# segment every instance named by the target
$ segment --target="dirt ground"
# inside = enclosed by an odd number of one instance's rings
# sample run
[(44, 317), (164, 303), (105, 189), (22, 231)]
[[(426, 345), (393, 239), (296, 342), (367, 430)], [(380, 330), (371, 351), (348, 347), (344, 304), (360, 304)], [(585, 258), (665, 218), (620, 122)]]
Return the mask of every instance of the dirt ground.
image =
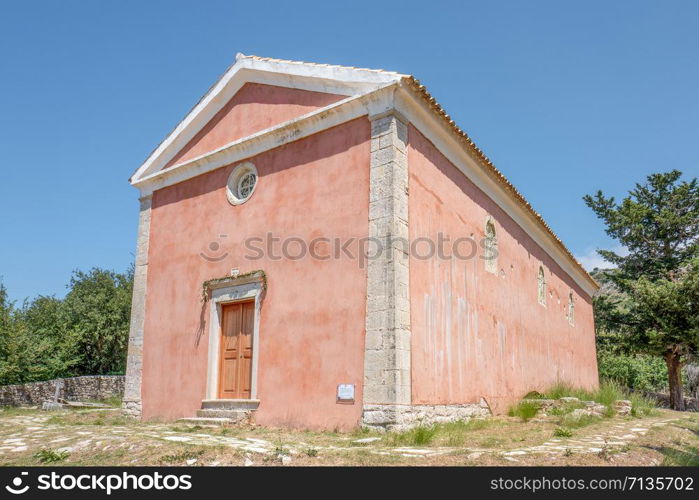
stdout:
[(47, 412), (36, 409), (6, 408), (0, 411), (0, 465), (203, 465), (268, 466), (329, 465), (372, 466), (395, 465), (425, 466), (532, 465), (566, 466), (575, 465), (699, 465), (699, 414), (658, 410), (643, 418), (626, 417), (600, 418), (578, 428), (562, 428), (556, 416), (537, 418), (525, 422), (516, 417), (497, 417), (465, 423), (454, 423), (400, 433), (373, 433), (359, 430), (353, 433), (318, 432), (254, 427), (203, 427), (161, 422), (143, 423), (124, 418), (118, 408), (95, 411), (80, 410)]

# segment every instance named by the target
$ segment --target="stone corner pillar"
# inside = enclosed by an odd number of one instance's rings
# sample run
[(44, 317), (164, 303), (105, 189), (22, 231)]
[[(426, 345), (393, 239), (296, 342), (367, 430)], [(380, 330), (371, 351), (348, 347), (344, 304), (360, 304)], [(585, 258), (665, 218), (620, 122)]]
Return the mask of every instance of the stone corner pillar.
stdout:
[(140, 418), (142, 411), (141, 393), (143, 342), (146, 294), (146, 287), (148, 264), (148, 256), (151, 210), (152, 194), (140, 198), (140, 211), (135, 265), (128, 350), (123, 401), (122, 406), (124, 413), (130, 416)]
[(400, 407), (411, 403), (411, 376), (409, 270), (407, 125), (405, 120), (392, 112), (371, 117), (371, 137), (369, 227), (370, 244), (368, 250), (369, 258), (367, 264), (367, 297), (363, 403), (363, 425), (371, 425), (367, 416), (383, 410), (393, 416)]

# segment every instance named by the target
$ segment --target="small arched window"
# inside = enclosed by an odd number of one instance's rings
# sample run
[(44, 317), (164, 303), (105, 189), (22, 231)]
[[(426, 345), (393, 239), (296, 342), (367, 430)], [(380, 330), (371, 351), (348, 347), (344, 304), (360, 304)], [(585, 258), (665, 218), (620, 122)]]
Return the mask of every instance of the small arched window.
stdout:
[(542, 266), (539, 266), (537, 281), (538, 289), (538, 302), (542, 305), (546, 305), (546, 284), (544, 270)]
[(574, 325), (575, 320), (574, 313), (574, 306), (573, 293), (571, 292), (569, 293), (568, 312), (568, 320), (571, 325)]
[(493, 219), (489, 218), (486, 222), (485, 231), (484, 251), (485, 267), (486, 271), (493, 273), (497, 273), (498, 262), (497, 261), (498, 255), (496, 231)]

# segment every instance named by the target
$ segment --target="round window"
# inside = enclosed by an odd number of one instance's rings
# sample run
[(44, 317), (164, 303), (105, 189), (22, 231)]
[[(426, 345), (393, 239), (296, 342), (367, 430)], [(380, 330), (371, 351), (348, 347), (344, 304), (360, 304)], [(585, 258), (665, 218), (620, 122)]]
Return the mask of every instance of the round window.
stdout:
[(247, 201), (252, 195), (256, 186), (258, 177), (256, 167), (251, 163), (243, 163), (234, 168), (229, 177), (227, 185), (227, 197), (229, 202), (234, 205), (238, 205)]

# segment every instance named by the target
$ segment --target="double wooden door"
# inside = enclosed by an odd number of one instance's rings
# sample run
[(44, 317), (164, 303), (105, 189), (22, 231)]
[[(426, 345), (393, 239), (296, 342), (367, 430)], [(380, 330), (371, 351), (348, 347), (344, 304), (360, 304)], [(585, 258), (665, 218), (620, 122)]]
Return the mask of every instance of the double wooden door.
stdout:
[(220, 348), (219, 391), (219, 399), (251, 399), (251, 385), (254, 319), (254, 301), (222, 305), (222, 326)]

